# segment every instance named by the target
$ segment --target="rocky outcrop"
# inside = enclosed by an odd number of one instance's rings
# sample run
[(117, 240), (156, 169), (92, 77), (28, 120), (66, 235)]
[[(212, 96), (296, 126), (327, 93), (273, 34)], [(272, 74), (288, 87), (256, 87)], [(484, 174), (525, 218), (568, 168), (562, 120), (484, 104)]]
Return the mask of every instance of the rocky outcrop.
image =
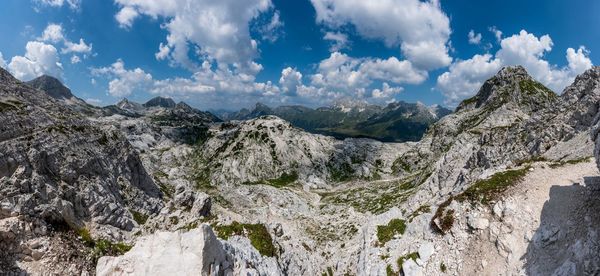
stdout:
[(133, 248), (123, 256), (115, 257), (104, 257), (99, 260), (96, 271), (96, 275), (283, 275), (273, 258), (263, 257), (249, 243), (242, 240), (230, 242), (218, 240), (210, 227), (205, 224), (188, 232), (160, 232), (141, 238)]
[[(133, 214), (150, 214), (158, 212), (163, 205), (161, 192), (145, 169), (138, 154), (121, 133), (113, 128), (96, 125), (60, 101), (48, 96), (45, 92), (33, 88), (13, 78), (5, 71), (0, 68), (0, 119), (3, 123), (0, 127), (0, 219), (17, 218), (25, 223), (38, 225), (40, 229), (78, 230), (84, 228), (111, 227), (115, 229), (129, 231), (138, 226)], [(47, 235), (48, 232), (38, 231), (29, 236), (18, 236), (14, 238), (23, 242), (36, 237)]]

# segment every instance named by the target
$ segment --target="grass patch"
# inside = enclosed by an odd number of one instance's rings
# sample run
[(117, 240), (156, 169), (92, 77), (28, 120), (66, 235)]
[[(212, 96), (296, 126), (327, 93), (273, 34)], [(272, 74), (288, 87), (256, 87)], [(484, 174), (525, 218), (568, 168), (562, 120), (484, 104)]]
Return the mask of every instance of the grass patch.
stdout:
[(418, 252), (411, 252), (411, 253), (401, 256), (397, 259), (397, 264), (400, 270), (402, 270), (402, 266), (404, 262), (410, 259), (411, 259), (416, 262), (416, 261), (419, 257), (419, 256)]
[(479, 180), (460, 195), (455, 198), (460, 201), (468, 200), (472, 202), (478, 202), (486, 204), (496, 200), (500, 194), (504, 192), (507, 188), (516, 184), (522, 180), (531, 168), (528, 166), (522, 169), (505, 171), (494, 174), (493, 176), (487, 179)]
[(423, 205), (421, 206), (411, 214), (408, 216), (409, 222), (413, 220), (416, 217), (423, 214), (431, 212), (431, 207), (428, 205)]
[(565, 160), (557, 162), (555, 162), (549, 165), (550, 168), (557, 168), (562, 167), (567, 165), (571, 165), (588, 162), (591, 160), (591, 157), (584, 157), (582, 158), (575, 159), (569, 160)]
[(263, 224), (242, 224), (238, 222), (234, 221), (229, 225), (214, 226), (214, 230), (216, 231), (219, 238), (226, 240), (235, 235), (245, 236), (250, 239), (251, 243), (259, 252), (261, 254), (265, 256), (271, 257), (275, 256), (276, 252), (275, 248), (273, 244), (272, 238), (266, 228)]
[(406, 222), (401, 219), (393, 219), (386, 225), (377, 225), (377, 235), (379, 242), (383, 245), (394, 238), (394, 236), (399, 234), (401, 235), (405, 233), (406, 227)]
[(139, 226), (140, 225), (144, 225), (146, 222), (149, 216), (145, 214), (138, 212), (134, 210), (130, 210), (131, 215), (132, 213), (133, 218)]
[(288, 173), (284, 173), (278, 178), (265, 180), (261, 180), (253, 182), (246, 182), (242, 184), (246, 185), (253, 185), (264, 184), (272, 186), (278, 188), (282, 188), (287, 186), (297, 181), (298, 180), (298, 176), (297, 172), (293, 172), (289, 174)]
[(85, 228), (82, 228), (76, 231), (79, 236), (84, 244), (91, 249), (90, 254), (94, 264), (95, 264), (100, 257), (107, 256), (117, 256), (122, 255), (129, 251), (133, 246), (120, 242), (114, 243), (108, 240), (102, 239), (97, 240), (93, 239), (89, 232), (89, 230)]

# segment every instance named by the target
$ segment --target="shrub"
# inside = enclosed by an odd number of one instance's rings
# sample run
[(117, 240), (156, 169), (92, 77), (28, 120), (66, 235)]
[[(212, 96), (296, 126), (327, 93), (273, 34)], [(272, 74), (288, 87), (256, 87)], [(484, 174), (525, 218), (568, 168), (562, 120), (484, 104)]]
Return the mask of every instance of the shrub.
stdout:
[(380, 243), (384, 244), (392, 239), (395, 235), (399, 234), (401, 235), (405, 233), (406, 227), (405, 221), (401, 219), (393, 219), (386, 225), (378, 225), (377, 228), (377, 236)]
[(252, 245), (263, 255), (266, 256), (271, 257), (275, 256), (276, 251), (272, 241), (272, 238), (266, 228), (263, 224), (242, 224), (238, 222), (234, 221), (231, 225), (215, 226), (214, 228), (217, 233), (218, 237), (224, 240), (230, 239), (229, 238), (234, 235), (245, 236), (250, 240)]

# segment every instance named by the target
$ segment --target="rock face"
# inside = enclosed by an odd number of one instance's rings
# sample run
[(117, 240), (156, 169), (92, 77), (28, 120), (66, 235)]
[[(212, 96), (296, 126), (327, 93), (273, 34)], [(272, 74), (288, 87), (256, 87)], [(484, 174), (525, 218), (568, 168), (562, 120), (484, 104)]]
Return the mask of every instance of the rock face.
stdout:
[(31, 87), (47, 92), (50, 97), (61, 100), (68, 99), (74, 97), (70, 90), (66, 87), (57, 79), (51, 76), (43, 75), (26, 83)]
[[(139, 156), (122, 134), (114, 129), (97, 126), (59, 101), (13, 78), (4, 70), (0, 69), (0, 121), (4, 122), (0, 128), (0, 220), (16, 217), (25, 224), (32, 224), (41, 229), (78, 229), (86, 227), (93, 228), (98, 224), (129, 231), (138, 225), (131, 215), (135, 212), (146, 214), (158, 212), (163, 205), (160, 191), (146, 171)], [(46, 230), (41, 230), (29, 236), (19, 235), (15, 239), (27, 239), (45, 234)]]
[(238, 242), (234, 243), (222, 242), (218, 240), (209, 225), (203, 225), (198, 228), (187, 232), (159, 232), (149, 236), (141, 238), (133, 248), (123, 256), (117, 257), (103, 257), (97, 262), (96, 275), (278, 275), (282, 274), (273, 259), (264, 259), (251, 245)]

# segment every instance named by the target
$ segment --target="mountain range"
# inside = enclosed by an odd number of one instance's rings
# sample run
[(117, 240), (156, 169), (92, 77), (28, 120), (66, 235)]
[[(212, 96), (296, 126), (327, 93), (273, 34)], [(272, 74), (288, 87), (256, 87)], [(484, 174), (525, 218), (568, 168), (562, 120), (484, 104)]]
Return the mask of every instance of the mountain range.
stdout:
[(335, 137), (339, 139), (350, 138), (371, 138), (377, 140), (389, 142), (418, 141), (426, 131), (429, 126), (441, 118), (451, 113), (448, 109), (438, 106), (429, 107), (419, 103), (393, 102), (384, 107), (363, 102), (346, 100), (339, 102), (329, 107), (322, 107), (314, 109), (302, 106), (279, 106), (274, 109), (258, 102), (252, 110), (244, 109), (237, 112), (221, 112), (220, 117), (224, 120), (245, 120), (252, 119), (267, 115), (275, 115), (306, 131)]
[(523, 275), (593, 275), (600, 271), (597, 231), (600, 220), (597, 159), (600, 154), (599, 139), (600, 66), (582, 73), (559, 96), (532, 78), (522, 66), (505, 67), (484, 83), (475, 96), (462, 102), (453, 113), (442, 108), (398, 102), (382, 107), (360, 103), (339, 103), (331, 107), (313, 109), (297, 106), (268, 107), (259, 103), (255, 108), (219, 117), (160, 96), (142, 104), (124, 100), (107, 107), (91, 106), (73, 96), (59, 81), (45, 76), (25, 84), (0, 68), (0, 154), (0, 272), (7, 274), (87, 274), (314, 275)]

